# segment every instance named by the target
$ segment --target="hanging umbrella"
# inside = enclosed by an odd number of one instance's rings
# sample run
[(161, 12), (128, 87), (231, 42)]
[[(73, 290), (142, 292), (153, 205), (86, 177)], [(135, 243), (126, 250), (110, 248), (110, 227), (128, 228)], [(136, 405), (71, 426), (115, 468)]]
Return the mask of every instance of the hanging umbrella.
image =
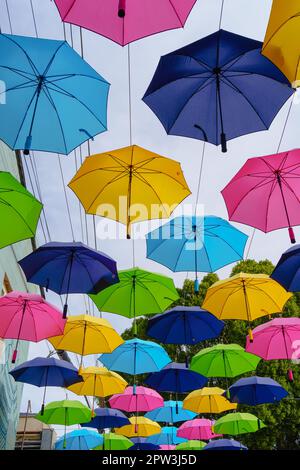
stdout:
[(163, 399), (159, 393), (152, 389), (141, 386), (134, 387), (130, 386), (125, 389), (123, 393), (114, 395), (109, 399), (109, 403), (111, 407), (117, 408), (127, 412), (144, 412), (152, 410), (159, 407), (163, 406)]
[(222, 450), (220, 451), (227, 450), (233, 451), (238, 450), (248, 450), (248, 448), (239, 442), (232, 439), (218, 439), (208, 443), (203, 450), (208, 450), (215, 451)]
[(159, 450), (159, 446), (147, 442), (147, 438), (141, 438), (132, 438), (131, 441), (132, 441), (134, 445), (129, 449), (131, 450)]
[(135, 320), (137, 316), (163, 312), (167, 308), (175, 301), (179, 298), (177, 291), (171, 278), (158, 274), (139, 269), (136, 267), (131, 269), (119, 272), (119, 283), (108, 288), (96, 295), (89, 295), (99, 310), (115, 313), (126, 317), (134, 319), (134, 325), (136, 329)]
[(123, 435), (130, 438), (135, 437), (147, 437), (153, 434), (156, 434), (160, 432), (161, 428), (159, 424), (151, 420), (141, 416), (136, 416), (129, 418), (131, 424), (123, 426), (119, 428), (115, 429), (116, 434)]
[(193, 419), (197, 414), (187, 410), (183, 409), (183, 403), (176, 401), (170, 400), (164, 402), (163, 406), (158, 407), (146, 413), (145, 417), (146, 417), (154, 421), (168, 423), (175, 423)]
[(200, 374), (189, 369), (186, 364), (171, 362), (159, 371), (151, 374), (146, 378), (144, 382), (151, 387), (161, 392), (177, 393), (185, 393), (195, 389), (196, 388), (201, 388), (207, 384), (207, 378)]
[(198, 272), (213, 272), (227, 265), (239, 260), (243, 259), (243, 254), (248, 237), (225, 220), (219, 217), (209, 215), (202, 217), (191, 217), (185, 216), (177, 217), (151, 232), (147, 236), (147, 257), (169, 268), (174, 272), (195, 272), (195, 292), (199, 291)]
[(58, 439), (55, 444), (55, 450), (67, 450), (71, 451), (78, 450), (82, 451), (83, 450), (89, 450), (103, 443), (103, 439), (101, 435), (94, 431), (85, 430), (81, 429), (79, 430), (75, 430), (71, 432), (66, 434), (66, 436)]
[(57, 349), (73, 352), (81, 355), (80, 371), (82, 367), (83, 356), (91, 354), (96, 354), (102, 352), (111, 352), (124, 342), (120, 335), (115, 331), (110, 323), (106, 319), (94, 317), (89, 315), (79, 315), (77, 316), (72, 316), (68, 318), (63, 334), (49, 339), (50, 343)]
[(183, 442), (185, 442), (186, 439), (177, 436), (177, 430), (179, 429), (173, 426), (167, 426), (161, 428), (161, 432), (158, 434), (151, 435), (151, 436), (147, 438), (147, 442), (158, 445), (167, 445), (167, 446), (179, 444)]
[[(125, 224), (127, 229), (127, 238), (130, 238), (130, 231), (131, 223), (160, 218), (169, 218), (176, 206), (186, 198), (190, 193), (179, 163), (170, 159), (144, 149), (138, 146), (134, 145), (125, 148), (87, 157), (83, 164), (71, 181), (69, 185), (83, 205), (86, 213), (107, 217)], [(143, 206), (142, 210), (136, 211), (137, 206)]]
[(295, 237), (292, 226), (300, 225), (300, 219), (299, 215), (300, 207), (299, 177), (298, 170), (300, 167), (300, 150), (296, 149), (276, 154), (248, 159), (239, 171), (222, 191), (222, 195), (226, 203), (229, 219), (238, 222), (246, 224), (263, 231), (268, 232), (282, 228), (288, 227), (289, 234), (291, 242), (295, 244)]
[(300, 245), (296, 245), (283, 253), (280, 259), (272, 273), (270, 277), (283, 286), (287, 291), (292, 292), (300, 292)]
[(102, 435), (103, 439), (103, 443), (100, 445), (94, 448), (94, 450), (127, 450), (133, 446), (132, 442), (124, 436), (118, 435), (114, 433), (107, 433)]
[(273, 403), (278, 402), (287, 396), (288, 393), (281, 385), (271, 378), (265, 377), (252, 376), (247, 378), (241, 378), (229, 387), (228, 394), (231, 402), (253, 406), (268, 403)]
[(221, 144), (223, 153), (227, 151), (227, 141), (243, 135), (268, 129), (277, 113), (293, 92), (287, 79), (268, 59), (261, 55), (262, 43), (224, 30), (220, 30), (191, 44), (162, 57), (152, 80), (144, 96), (143, 100), (157, 116), (168, 134), (194, 138), (217, 145)]
[(190, 440), (209, 440), (216, 437), (223, 437), (219, 434), (215, 434), (212, 429), (214, 422), (208, 419), (196, 419), (187, 421), (179, 427), (177, 432), (177, 436)]
[(69, 46), (66, 41), (61, 41), (1, 34), (0, 39), (0, 78), (6, 85), (6, 105), (0, 107), (0, 118), (1, 122), (0, 137), (11, 149), (24, 149), (26, 154), (31, 150), (35, 150), (67, 154), (84, 142), (94, 136), (107, 130), (107, 102), (109, 87), (109, 83), (105, 80)]
[(202, 307), (213, 313), (217, 318), (224, 319), (234, 319), (247, 320), (249, 327), (249, 335), (252, 339), (252, 331), (250, 327), (250, 322), (258, 318), (263, 316), (281, 312), (286, 302), (292, 295), (285, 290), (282, 286), (268, 276), (263, 274), (254, 274), (240, 273), (227, 279), (217, 282), (208, 288)]
[(59, 294), (66, 294), (66, 300), (64, 308), (64, 318), (66, 317), (68, 305), (67, 304), (69, 293), (92, 293), (94, 294), (107, 287), (118, 282), (118, 277), (116, 263), (113, 259), (103, 253), (97, 251), (92, 249), (80, 242), (67, 243), (55, 242), (51, 242), (40, 247), (35, 251), (21, 260), (19, 263), (24, 272), (28, 282), (34, 283), (44, 287), (50, 289)]
[[(300, 50), (298, 38), (300, 23), (300, 5), (299, 0), (284, 2), (281, 0), (273, 0), (271, 13), (266, 33), (262, 50), (262, 54), (272, 61), (288, 78), (292, 84), (300, 79), (300, 75), (299, 60)], [(296, 82), (295, 86), (300, 86)]]
[(70, 362), (62, 360), (58, 360), (52, 357), (44, 358), (38, 357), (34, 359), (23, 363), (13, 369), (9, 373), (14, 377), (15, 381), (29, 384), (41, 387), (45, 387), (42, 406), (41, 409), (41, 415), (43, 415), (47, 387), (67, 387), (75, 383), (81, 382), (83, 381), (82, 377), (78, 374), (78, 371)]
[(80, 426), (84, 427), (88, 427), (95, 428), (99, 430), (110, 428), (120, 427), (130, 423), (128, 418), (118, 409), (106, 408), (98, 408), (94, 410), (94, 416), (90, 422), (84, 423)]
[(187, 451), (192, 451), (197, 450), (195, 451), (203, 450), (203, 449), (206, 445), (206, 443), (198, 440), (190, 440), (185, 442), (184, 442), (176, 446), (176, 450)]
[(227, 414), (216, 421), (213, 426), (214, 432), (225, 434), (236, 435), (255, 432), (267, 426), (261, 420), (252, 414), (248, 413), (243, 413), (235, 412)]
[(20, 340), (37, 342), (55, 335), (62, 334), (64, 330), (65, 322), (62, 318), (61, 312), (55, 307), (46, 301), (39, 295), (15, 291), (0, 297), (0, 338), (7, 339), (17, 339), (12, 358), (12, 363), (16, 363), (18, 346)]
[(1, 220), (0, 249), (6, 246), (10, 245), (19, 241), (34, 237), (35, 235), (38, 222), (43, 205), (22, 185), (8, 172), (0, 171), (0, 214)]
[(184, 399), (183, 404), (184, 409), (193, 411), (198, 414), (209, 413), (207, 414), (223, 413), (224, 411), (233, 410), (237, 408), (236, 404), (231, 403), (223, 396), (224, 390), (218, 387), (205, 387), (202, 389), (193, 391)]
[(176, 445), (160, 445), (159, 448), (160, 450), (167, 451), (171, 451), (175, 449), (176, 447)]

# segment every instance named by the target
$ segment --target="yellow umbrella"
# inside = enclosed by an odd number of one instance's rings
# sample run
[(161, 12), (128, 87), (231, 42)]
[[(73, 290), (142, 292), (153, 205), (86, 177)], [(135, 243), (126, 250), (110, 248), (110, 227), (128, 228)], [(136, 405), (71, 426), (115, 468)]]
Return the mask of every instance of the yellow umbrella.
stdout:
[(293, 83), (300, 80), (300, 44), (299, 40), (300, 22), (300, 0), (273, 0), (272, 10), (263, 46), (262, 53), (274, 63), (287, 77), (295, 86), (300, 86), (300, 83)]
[(183, 404), (183, 408), (194, 412), (198, 414), (205, 413), (213, 414), (216, 413), (221, 413), (225, 411), (231, 410), (235, 410), (237, 408), (237, 404), (232, 403), (223, 396), (224, 390), (218, 387), (205, 387), (202, 389), (193, 391), (184, 399)]
[[(281, 312), (285, 303), (293, 295), (285, 290), (281, 285), (266, 275), (262, 274), (254, 274), (240, 273), (232, 277), (215, 283), (208, 290), (202, 307), (215, 315), (218, 319), (234, 319), (245, 320), (249, 323), (257, 318), (267, 315)], [(252, 338), (252, 332), (249, 328), (249, 334), (251, 340)]]
[(82, 356), (91, 354), (110, 353), (116, 349), (120, 345), (124, 343), (123, 339), (121, 337), (107, 320), (87, 315), (81, 315), (77, 316), (70, 316), (67, 320), (63, 335), (52, 337), (47, 340), (57, 349), (70, 351), (81, 355), (81, 361), (79, 373), (81, 372), (82, 362)]
[(125, 224), (127, 228), (127, 237), (130, 238), (130, 223), (153, 219), (169, 218), (173, 211), (190, 193), (179, 163), (135, 145), (100, 154), (87, 157), (78, 171), (69, 184), (69, 186), (79, 198), (87, 213), (107, 217)]
[(121, 435), (128, 437), (147, 437), (151, 435), (160, 433), (161, 429), (159, 424), (149, 419), (144, 417), (135, 416), (128, 419), (131, 424), (123, 426), (119, 428), (115, 429), (115, 433)]

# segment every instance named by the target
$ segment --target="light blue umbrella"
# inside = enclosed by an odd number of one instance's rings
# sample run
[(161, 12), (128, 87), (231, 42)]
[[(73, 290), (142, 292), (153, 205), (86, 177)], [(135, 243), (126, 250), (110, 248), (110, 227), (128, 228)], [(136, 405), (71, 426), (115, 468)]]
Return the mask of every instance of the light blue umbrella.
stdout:
[(147, 438), (147, 442), (150, 443), (158, 445), (176, 445), (183, 442), (187, 441), (187, 439), (183, 438), (177, 436), (177, 432), (178, 428), (173, 426), (168, 426), (166, 427), (162, 427), (160, 432), (161, 433), (152, 435)]
[(191, 411), (183, 409), (183, 401), (176, 401), (170, 400), (164, 402), (164, 406), (155, 409), (146, 413), (145, 417), (157, 422), (172, 423), (181, 422), (185, 421), (190, 420), (197, 416), (197, 414)]
[(103, 437), (99, 434), (97, 432), (83, 429), (79, 429), (81, 430), (76, 430), (66, 434), (65, 436), (58, 439), (55, 444), (55, 450), (89, 450), (95, 447), (103, 444)]
[(109, 87), (109, 83), (105, 80), (69, 46), (66, 41), (51, 40), (0, 34), (0, 79), (5, 85), (5, 89), (0, 93), (0, 98), (5, 99), (6, 104), (0, 107), (0, 137), (11, 149), (23, 149), (27, 154), (29, 149), (67, 154), (82, 143), (107, 129), (107, 102)]
[(195, 292), (199, 291), (198, 272), (213, 272), (227, 265), (242, 259), (248, 236), (237, 229), (227, 221), (219, 217), (209, 215), (203, 217), (187, 216), (177, 217), (155, 230), (147, 234), (147, 257), (167, 267), (175, 272), (194, 272), (196, 277), (195, 284)]

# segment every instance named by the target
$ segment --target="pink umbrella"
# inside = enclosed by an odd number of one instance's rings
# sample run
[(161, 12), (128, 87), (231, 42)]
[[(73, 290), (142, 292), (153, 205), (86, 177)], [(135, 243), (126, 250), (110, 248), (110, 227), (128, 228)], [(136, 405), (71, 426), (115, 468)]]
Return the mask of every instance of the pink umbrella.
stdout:
[(222, 194), (226, 204), (230, 220), (243, 223), (249, 225), (265, 232), (269, 232), (281, 228), (288, 227), (291, 242), (295, 244), (295, 238), (292, 226), (300, 225), (300, 150), (298, 149), (277, 154), (249, 159), (223, 190)]
[(176, 445), (161, 445), (159, 446), (160, 450), (174, 450), (176, 447)]
[(12, 362), (16, 362), (18, 344), (20, 340), (37, 342), (50, 337), (63, 334), (65, 323), (66, 321), (62, 319), (62, 314), (58, 309), (47, 302), (40, 295), (14, 291), (0, 298), (0, 337), (7, 339), (17, 339), (16, 347), (13, 353)]
[[(253, 329), (253, 343), (251, 343), (247, 335), (246, 350), (266, 360), (295, 360), (300, 359), (300, 318), (276, 318)], [(291, 381), (293, 380), (293, 374), (291, 368), (288, 372), (288, 376)]]
[(185, 422), (178, 428), (177, 435), (179, 437), (185, 438), (189, 440), (208, 440), (212, 439), (216, 437), (223, 437), (219, 434), (214, 434), (212, 431), (212, 427), (215, 422), (208, 419), (198, 419), (190, 420)]
[(150, 411), (156, 408), (164, 406), (164, 402), (162, 396), (154, 390), (152, 389), (141, 386), (136, 386), (134, 387), (130, 386), (125, 389), (124, 393), (120, 394), (113, 395), (109, 400), (110, 407), (129, 412), (143, 412)]

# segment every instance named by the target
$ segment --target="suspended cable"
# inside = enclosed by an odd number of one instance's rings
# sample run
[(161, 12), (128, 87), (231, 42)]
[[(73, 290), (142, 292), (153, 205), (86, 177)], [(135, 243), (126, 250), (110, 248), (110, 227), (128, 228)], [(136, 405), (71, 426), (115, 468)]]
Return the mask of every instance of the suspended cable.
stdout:
[(31, 9), (33, 18), (35, 33), (37, 38), (39, 37), (37, 28), (37, 24), (34, 11), (33, 5), (33, 1), (31, 0), (30, 1)]
[(205, 151), (206, 143), (204, 140), (203, 144), (202, 153), (200, 164), (200, 167), (199, 172), (197, 189), (195, 206), (195, 210), (194, 214), (196, 218), (197, 212), (197, 208), (199, 203), (200, 191), (202, 178), (204, 161), (205, 155)]
[(8, 4), (8, 0), (5, 0), (6, 7), (7, 11), (8, 18), (10, 30), (10, 33), (13, 34), (12, 24), (10, 12)]
[(64, 177), (62, 169), (62, 167), (59, 154), (57, 154), (58, 161), (59, 165), (60, 173), (63, 185), (63, 188), (65, 200), (68, 216), (73, 241), (75, 241), (75, 238), (73, 226), (71, 216), (69, 203), (67, 195)]
[(226, 0), (222, 0), (220, 15), (219, 24), (219, 28), (218, 28), (220, 31), (222, 24), (223, 13), (224, 7), (224, 1)]

